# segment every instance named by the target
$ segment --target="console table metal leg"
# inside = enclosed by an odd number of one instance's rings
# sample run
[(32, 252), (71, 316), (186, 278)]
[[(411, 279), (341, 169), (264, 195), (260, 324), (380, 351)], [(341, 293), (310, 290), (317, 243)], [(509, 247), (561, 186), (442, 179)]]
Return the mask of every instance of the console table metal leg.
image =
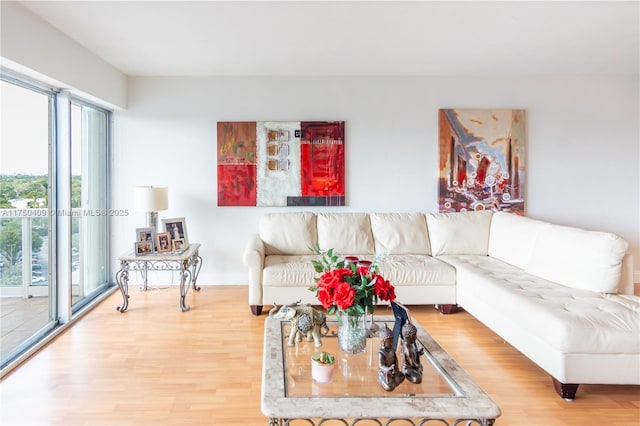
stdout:
[(144, 267), (141, 271), (143, 279), (143, 282), (139, 284), (140, 290), (141, 291), (147, 291), (148, 289), (148, 263), (144, 261)]
[(181, 276), (180, 291), (180, 308), (182, 312), (189, 311), (191, 307), (186, 304), (185, 299), (189, 289), (191, 280), (191, 272), (188, 267), (184, 267), (180, 272)]
[(120, 312), (123, 313), (127, 310), (128, 306), (128, 301), (129, 297), (128, 292), (128, 288), (129, 274), (127, 269), (120, 269), (116, 274), (116, 281), (121, 292), (123, 299), (123, 306), (115, 308)]
[(196, 286), (196, 282), (201, 268), (202, 266), (202, 257), (196, 254), (193, 259), (192, 262), (192, 275), (191, 280), (193, 288), (195, 291), (199, 291), (200, 287)]

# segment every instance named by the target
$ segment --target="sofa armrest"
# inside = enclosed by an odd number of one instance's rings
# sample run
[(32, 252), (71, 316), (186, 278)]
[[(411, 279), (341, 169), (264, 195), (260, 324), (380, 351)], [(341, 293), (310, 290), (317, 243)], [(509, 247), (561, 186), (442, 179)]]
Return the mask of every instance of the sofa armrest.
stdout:
[(249, 289), (249, 306), (262, 305), (262, 273), (264, 265), (265, 251), (265, 246), (258, 234), (252, 234), (249, 239), (245, 248), (243, 256), (243, 262), (249, 269), (248, 281)]

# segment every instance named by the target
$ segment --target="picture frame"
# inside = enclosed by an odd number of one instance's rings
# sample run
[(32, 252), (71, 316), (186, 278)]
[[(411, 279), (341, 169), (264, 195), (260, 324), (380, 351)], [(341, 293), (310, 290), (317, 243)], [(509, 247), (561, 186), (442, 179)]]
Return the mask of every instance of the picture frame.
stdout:
[(171, 234), (167, 232), (156, 233), (156, 249), (157, 253), (164, 253), (171, 252)]
[(178, 239), (184, 239), (184, 247), (188, 246), (189, 244), (186, 222), (185, 218), (172, 218), (170, 219), (162, 219), (162, 228), (163, 232), (168, 232), (171, 236), (171, 240)]
[(172, 250), (175, 252), (181, 252), (185, 250), (186, 248), (185, 241), (184, 243), (184, 238), (175, 238), (177, 239), (172, 239)]
[(135, 256), (142, 256), (146, 255), (154, 253), (153, 252), (152, 248), (153, 246), (153, 242), (149, 241), (138, 241), (134, 242), (134, 252)]
[(156, 247), (155, 246), (155, 240), (156, 230), (151, 227), (146, 227), (142, 228), (136, 228), (136, 242), (145, 242), (143, 241), (151, 242), (152, 247), (151, 248), (151, 253), (155, 252)]

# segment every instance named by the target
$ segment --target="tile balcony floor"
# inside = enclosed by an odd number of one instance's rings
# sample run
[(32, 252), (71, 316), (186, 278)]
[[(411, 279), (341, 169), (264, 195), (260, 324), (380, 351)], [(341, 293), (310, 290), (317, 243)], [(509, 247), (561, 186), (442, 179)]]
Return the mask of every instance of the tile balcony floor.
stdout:
[(0, 299), (0, 355), (3, 360), (18, 345), (30, 337), (44, 326), (48, 322), (49, 312), (49, 297), (12, 298), (7, 297)]

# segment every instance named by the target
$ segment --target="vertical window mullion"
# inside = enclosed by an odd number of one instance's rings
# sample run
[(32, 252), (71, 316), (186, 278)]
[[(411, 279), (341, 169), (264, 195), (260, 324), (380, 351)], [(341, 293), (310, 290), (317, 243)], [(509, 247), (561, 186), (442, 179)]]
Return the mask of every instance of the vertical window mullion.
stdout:
[(67, 323), (72, 317), (71, 266), (71, 216), (72, 212), (71, 205), (71, 98), (68, 92), (63, 91), (57, 95), (57, 149), (55, 154), (56, 158), (56, 200), (57, 214), (55, 215), (57, 236), (56, 243), (57, 268), (56, 273), (58, 317), (61, 323)]
[[(58, 126), (57, 119), (58, 102), (57, 93), (51, 96), (49, 100), (49, 183), (48, 191), (49, 209), (49, 244), (57, 246), (57, 229), (56, 212), (58, 211), (57, 190), (56, 180), (57, 178), (57, 148), (58, 146), (57, 133)], [(50, 320), (58, 322), (58, 302), (57, 267), (53, 271), (49, 270), (49, 306)], [(58, 259), (57, 250), (53, 250), (49, 249), (49, 262), (50, 268), (57, 264)]]

